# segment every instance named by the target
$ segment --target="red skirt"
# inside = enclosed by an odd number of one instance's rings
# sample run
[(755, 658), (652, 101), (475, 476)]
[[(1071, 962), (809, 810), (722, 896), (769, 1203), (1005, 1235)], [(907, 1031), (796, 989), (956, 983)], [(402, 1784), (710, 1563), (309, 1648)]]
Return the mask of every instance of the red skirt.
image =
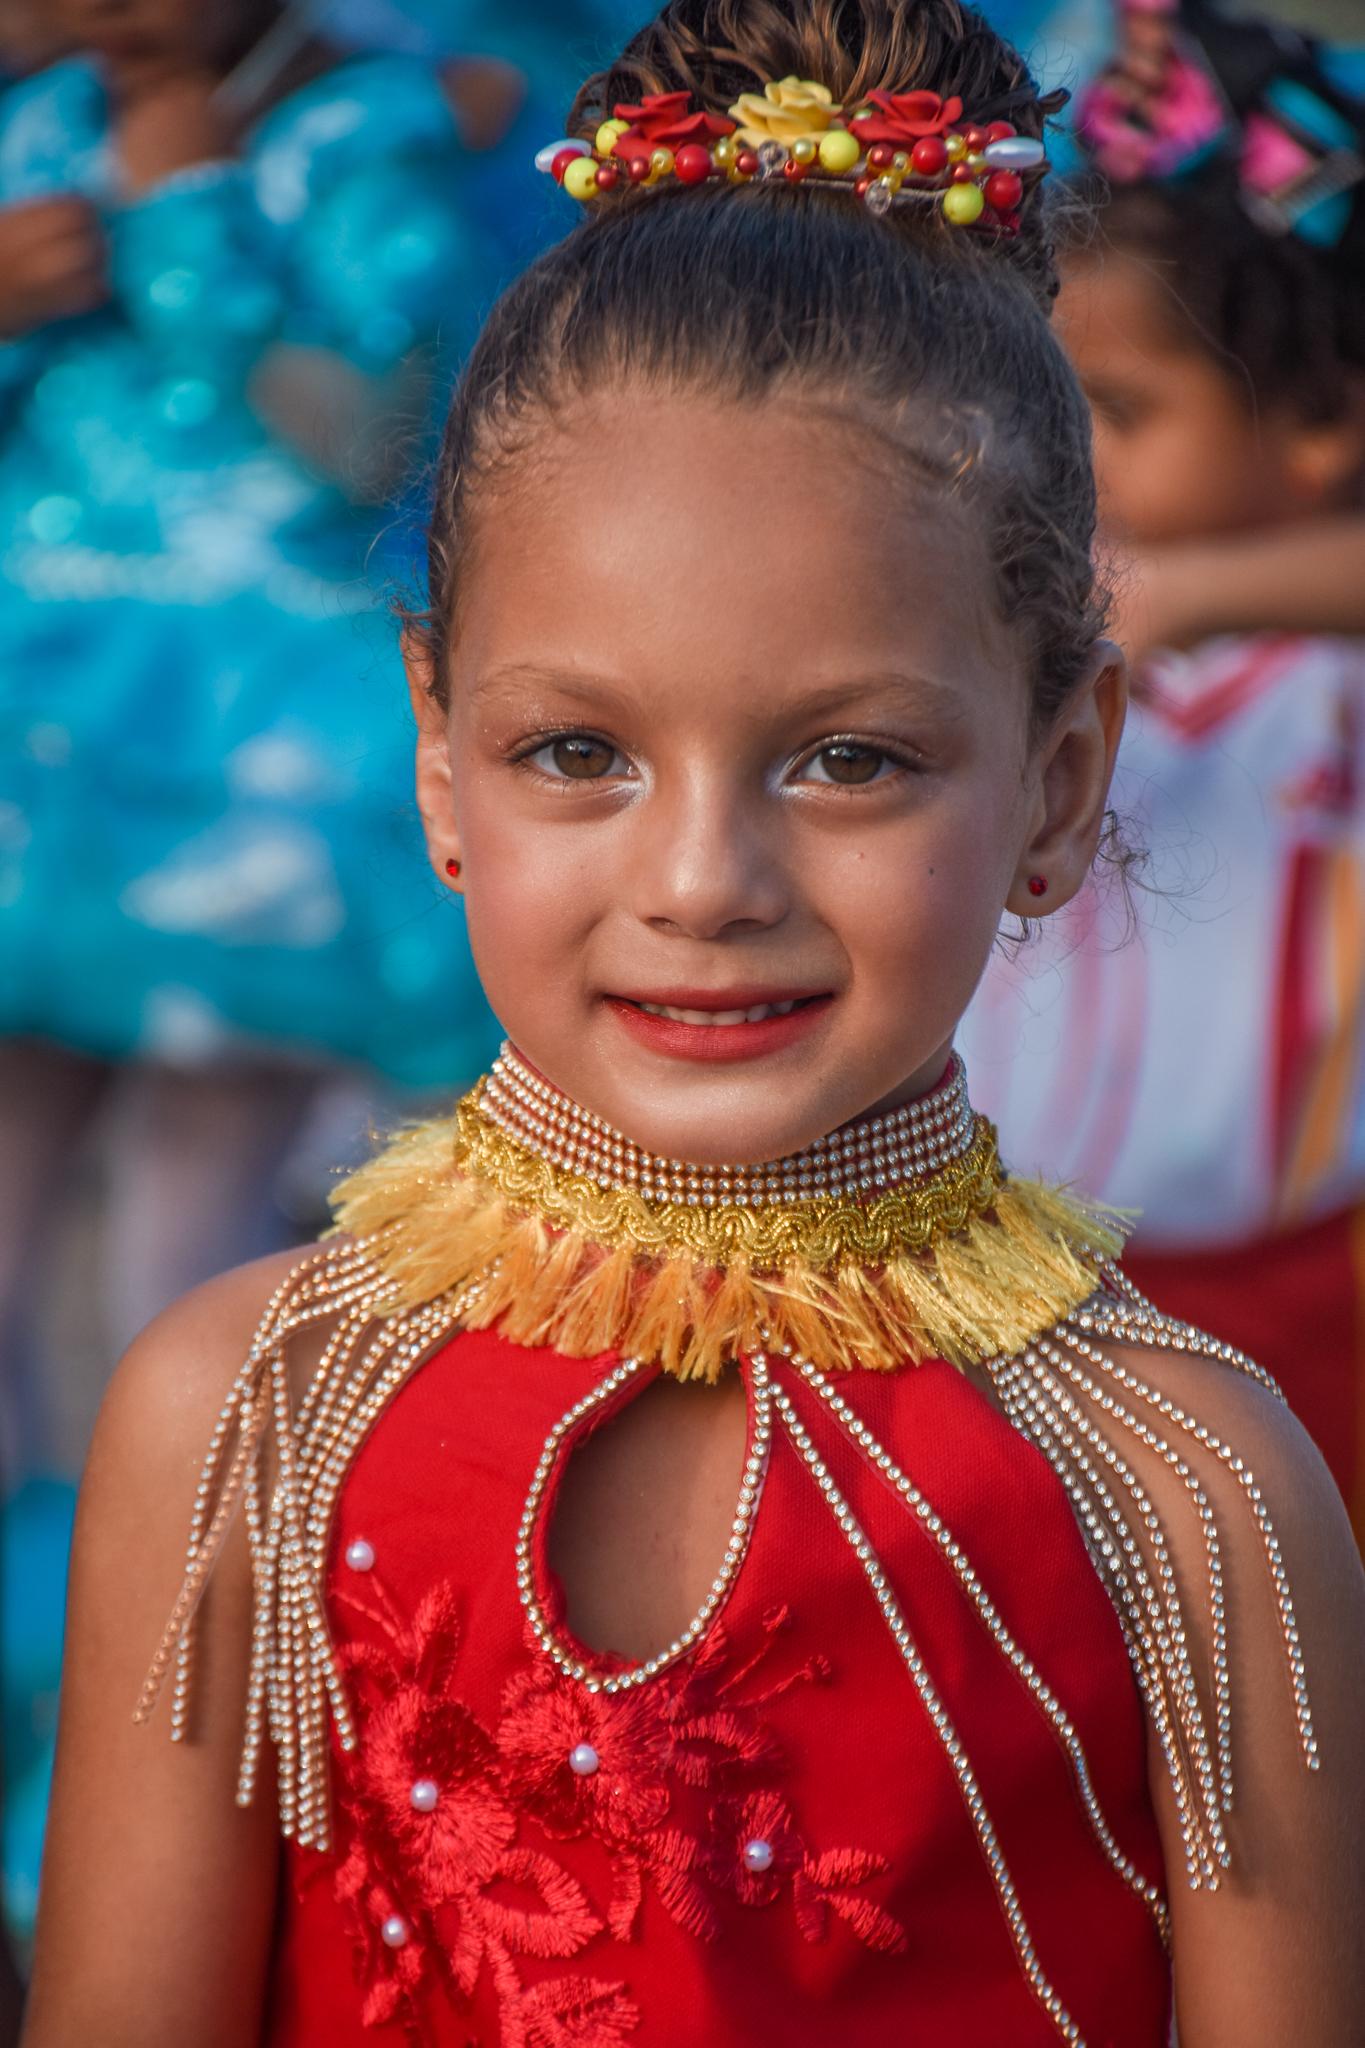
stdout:
[(1350, 1510), (1358, 1540), (1365, 1551), (1365, 1210), (1365, 1206), (1334, 1215), (1301, 1229), (1227, 1248), (1189, 1252), (1147, 1251), (1138, 1236), (1122, 1261), (1136, 1284), (1168, 1314), (1192, 1322), (1244, 1350), (1278, 1379), (1293, 1410), (1318, 1445)]

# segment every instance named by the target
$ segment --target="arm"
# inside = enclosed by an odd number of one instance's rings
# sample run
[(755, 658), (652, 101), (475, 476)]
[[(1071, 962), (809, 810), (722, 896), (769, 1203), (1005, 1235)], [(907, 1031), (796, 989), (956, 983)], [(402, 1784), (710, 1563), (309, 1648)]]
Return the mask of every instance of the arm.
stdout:
[[(1239, 1486), (1219, 1460), (1198, 1448), (1190, 1460), (1207, 1491), (1221, 1534), (1227, 1589), (1235, 1805), (1226, 1825), (1233, 1864), (1216, 1892), (1189, 1890), (1166, 1764), (1153, 1744), (1150, 1776), (1165, 1849), (1173, 1929), (1177, 2024), (1181, 2048), (1271, 2048), (1297, 2041), (1319, 2048), (1351, 2048), (1365, 2037), (1365, 1949), (1359, 1924), (1365, 1889), (1365, 1762), (1360, 1739), (1360, 1702), (1365, 1696), (1365, 1579), (1341, 1502), (1320, 1457), (1297, 1422), (1258, 1385), (1211, 1361), (1134, 1351), (1122, 1360), (1234, 1448), (1252, 1470), (1279, 1539), (1298, 1618), (1321, 1767), (1307, 1771), (1298, 1742), (1277, 1611), (1261, 1541)], [(1146, 1451), (1132, 1458), (1170, 1534), (1175, 1569), (1195, 1616), (1208, 1608), (1203, 1544), (1184, 1487)], [(1208, 1671), (1208, 1638), (1193, 1641), (1195, 1671)]]
[(25, 2048), (187, 2048), (258, 2048), (271, 1938), (279, 1849), (268, 1786), (245, 1812), (233, 1803), (250, 1645), (250, 1568), (240, 1520), (217, 1567), (202, 1614), (194, 1736), (186, 1745), (169, 1743), (164, 1701), (149, 1726), (134, 1726), (131, 1712), (179, 1585), (198, 1472), (218, 1410), (249, 1346), (257, 1317), (294, 1258), (288, 1254), (242, 1269), (195, 1291), (155, 1321), (124, 1358), (104, 1404), (83, 1481), (73, 1551), (58, 1749)]
[(113, 278), (117, 297), (162, 371), (245, 397), (274, 434), (357, 500), (385, 499), (398, 480), (416, 434), (425, 428), (432, 344), (454, 354), (472, 337), (479, 275), (460, 191), (460, 150), (449, 110), (436, 92), (394, 105), (370, 104), (333, 139), (312, 143), (307, 119), (278, 110), (275, 127), (238, 161), (207, 96), (189, 81), (161, 81), (123, 112), (118, 129), (127, 200), (111, 224)]
[(1365, 633), (1365, 514), (1345, 513), (1295, 525), (1135, 552), (1128, 573), (1120, 576), (1115, 632), (1133, 662), (1139, 662), (1159, 646), (1186, 648), (1216, 634), (1242, 632)]

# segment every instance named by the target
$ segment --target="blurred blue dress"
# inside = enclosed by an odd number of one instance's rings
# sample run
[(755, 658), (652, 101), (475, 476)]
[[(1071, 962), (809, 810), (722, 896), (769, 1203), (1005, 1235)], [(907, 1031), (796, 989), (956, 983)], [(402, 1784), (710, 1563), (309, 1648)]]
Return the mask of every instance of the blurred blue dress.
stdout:
[(116, 195), (104, 88), (87, 64), (66, 62), (7, 92), (0, 104), (0, 204), (76, 191), (98, 206), (108, 237), (112, 298), (105, 309), (0, 346), (0, 1033), (38, 1034), (96, 1055), (198, 1061), (264, 1054), (358, 1060), (413, 1088), (457, 1085), (486, 1062), (493, 1028), (476, 986), (459, 906), (427, 871), (412, 794), (412, 724), (373, 544), (383, 520), (312, 470), (251, 409), (249, 378), (276, 342), (326, 350), (379, 377), (422, 346), (449, 370), (477, 330), (491, 278), (465, 194), (465, 164), (446, 102), (424, 64), (393, 54), (352, 57), (274, 105), (230, 161), (194, 167), (124, 204)]

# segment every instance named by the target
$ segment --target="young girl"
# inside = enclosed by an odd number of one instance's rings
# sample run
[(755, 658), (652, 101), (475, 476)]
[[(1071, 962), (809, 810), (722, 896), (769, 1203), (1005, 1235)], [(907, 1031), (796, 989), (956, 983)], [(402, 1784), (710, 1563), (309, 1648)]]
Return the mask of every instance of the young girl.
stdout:
[[(1158, 654), (1144, 665), (1120, 763), (1117, 798), (1153, 862), (1135, 939), (1121, 898), (1092, 887), (1029, 948), (993, 960), (963, 1036), (975, 1077), (1014, 1157), (1140, 1211), (1131, 1273), (1164, 1304), (1251, 1349), (1279, 1378), (1365, 1528), (1365, 639), (1267, 630), (1205, 637), (1185, 655)], [(1248, 580), (1298, 532), (1310, 547), (1327, 520), (1357, 517), (1365, 478), (1365, 105), (1342, 92), (1323, 55), (1269, 24), (1223, 22), (1187, 5), (1179, 37), (1166, 10), (1132, 12), (1123, 63), (1082, 111), (1082, 129), (1114, 185), (1098, 231), (1067, 258), (1059, 328), (1095, 409), (1101, 518), (1118, 543), (1175, 554), (1184, 543), (1247, 557)], [(1356, 570), (1341, 589), (1359, 605), (1365, 542), (1356, 536)]]
[[(429, 614), (408, 633), (423, 812), (434, 869), (465, 896), (478, 966), (510, 1044), (455, 1117), (401, 1136), (341, 1192), (342, 1234), (310, 1258), (243, 1269), (190, 1296), (135, 1345), (110, 1396), (86, 1479), (71, 1596), (71, 1656), (28, 2048), (276, 2044), (746, 2042), (1166, 2043), (1174, 2000), (1183, 2047), (1359, 2040), (1365, 1993), (1351, 1919), (1361, 1873), (1365, 1589), (1339, 1503), (1318, 1457), (1255, 1366), (1134, 1297), (1101, 1214), (1003, 1171), (952, 1045), (1001, 916), (1070, 901), (1094, 856), (1125, 705), (1120, 657), (1098, 634), (1086, 407), (1044, 317), (1052, 288), (1037, 144), (1045, 112), (1019, 59), (958, 0), (842, 8), (675, 0), (581, 96), (556, 168), (584, 220), (494, 310), (455, 403), (437, 487)], [(140, 1716), (164, 1686), (174, 1745), (129, 1715), (168, 1609)]]

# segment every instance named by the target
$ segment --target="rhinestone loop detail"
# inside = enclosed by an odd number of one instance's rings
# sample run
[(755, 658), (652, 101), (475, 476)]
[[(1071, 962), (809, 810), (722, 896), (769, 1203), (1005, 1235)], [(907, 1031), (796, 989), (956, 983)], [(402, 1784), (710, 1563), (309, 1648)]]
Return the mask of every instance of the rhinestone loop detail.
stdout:
[(699, 1641), (723, 1605), (746, 1553), (766, 1473), (772, 1431), (771, 1392), (763, 1358), (751, 1358), (752, 1436), (744, 1462), (736, 1510), (720, 1568), (696, 1614), (673, 1643), (640, 1664), (620, 1673), (595, 1673), (555, 1635), (536, 1592), (533, 1553), (534, 1536), (545, 1493), (564, 1441), (589, 1413), (613, 1396), (642, 1369), (640, 1360), (624, 1360), (561, 1418), (547, 1438), (533, 1476), (517, 1536), (516, 1569), (519, 1596), (538, 1646), (561, 1670), (592, 1693), (616, 1694), (638, 1687), (678, 1660)]

